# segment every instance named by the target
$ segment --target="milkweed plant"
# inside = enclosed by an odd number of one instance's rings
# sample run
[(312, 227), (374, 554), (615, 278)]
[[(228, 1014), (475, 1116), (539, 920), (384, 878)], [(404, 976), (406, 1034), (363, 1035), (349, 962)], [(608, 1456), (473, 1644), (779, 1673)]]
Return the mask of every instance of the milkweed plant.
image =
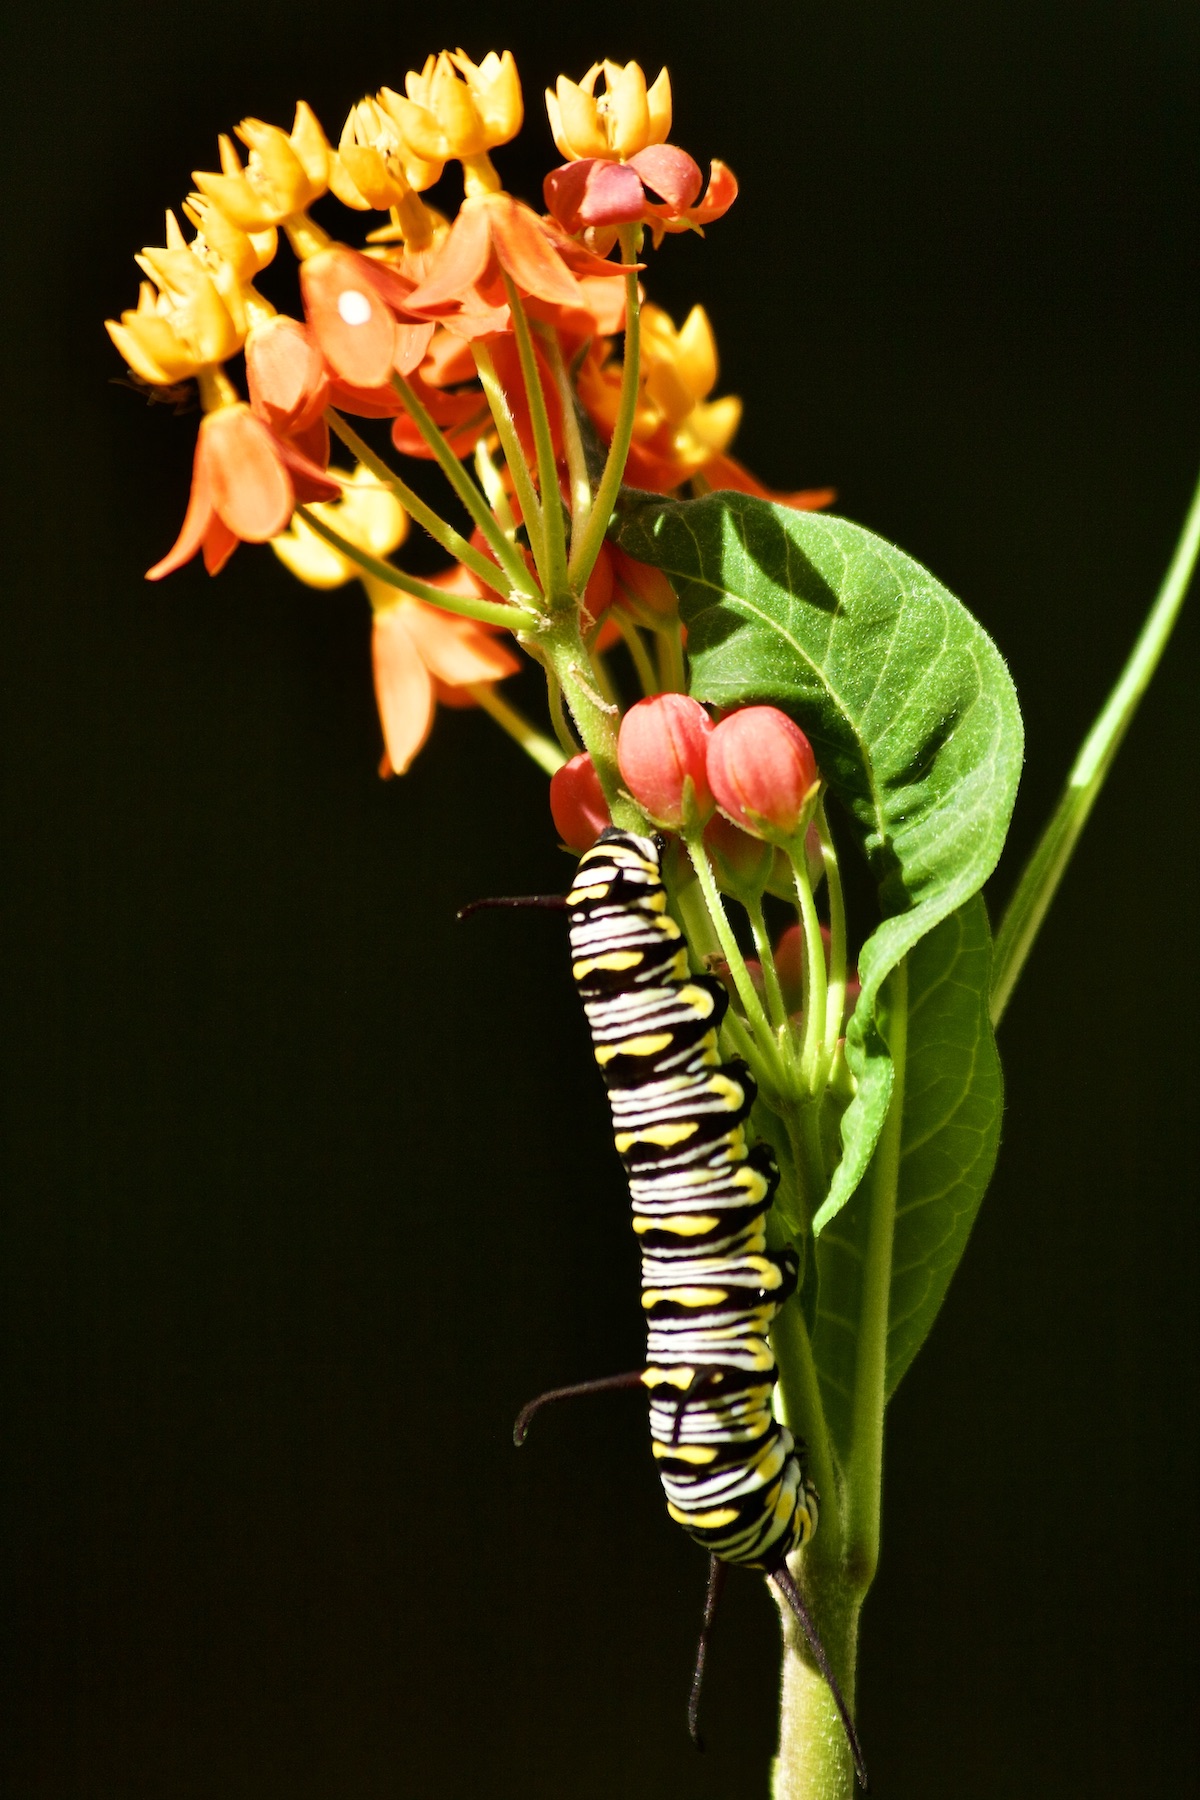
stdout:
[[(335, 149), (304, 102), (289, 131), (250, 117), (219, 141), (219, 171), (200, 171), (160, 245), (143, 249), (138, 303), (106, 327), (134, 382), (173, 400), (194, 393), (201, 408), (189, 502), (177, 542), (147, 573), (156, 582), (199, 556), (215, 576), (241, 543), (266, 544), (299, 581), (326, 590), (359, 582), (368, 602), (384, 776), (402, 776), (427, 742), (437, 706), (480, 706), (549, 779), (547, 828), (578, 858), (610, 831), (649, 847), (682, 948), (672, 995), (687, 975), (721, 988), (720, 1067), (747, 1070), (747, 1141), (764, 1141), (776, 1183), (757, 1269), (788, 1272), (761, 1326), (772, 1461), (726, 1458), (769, 1527), (788, 1467), (800, 1467), (816, 1528), (778, 1564), (814, 1627), (808, 1635), (778, 1586), (784, 1645), (774, 1800), (839, 1800), (855, 1791), (852, 1714), (859, 1615), (879, 1562), (885, 1410), (937, 1317), (997, 1157), (1003, 1086), (994, 1035), (1116, 750), (1172, 630), (1200, 543), (1199, 493), (1159, 595), (993, 936), (982, 892), (1003, 848), (1022, 764), (1022, 723), (1010, 672), (983, 627), (931, 573), (890, 543), (830, 511), (832, 491), (771, 492), (731, 454), (742, 403), (717, 389), (717, 346), (702, 304), (678, 324), (651, 300), (653, 261), (680, 232), (704, 234), (737, 200), (734, 173), (673, 145), (670, 78), (604, 61), (544, 96), (557, 156), (536, 206), (508, 192), (491, 157), (522, 129), (523, 98), (513, 56), (453, 51), (352, 107)], [(879, 902), (869, 930), (849, 929), (840, 874), (846, 856), (865, 859)], [(287, 243), (299, 277), (296, 315), (278, 311), (254, 284)], [(525, 717), (503, 688), (528, 658), (545, 672), (545, 718)], [(407, 572), (400, 554), (414, 526), (441, 547), (447, 566), (427, 579)], [(410, 485), (412, 458), (435, 463), (445, 480), (442, 511)], [(729, 1299), (691, 1286), (675, 1290), (678, 1314)], [(718, 1461), (737, 1432), (707, 1405)]]

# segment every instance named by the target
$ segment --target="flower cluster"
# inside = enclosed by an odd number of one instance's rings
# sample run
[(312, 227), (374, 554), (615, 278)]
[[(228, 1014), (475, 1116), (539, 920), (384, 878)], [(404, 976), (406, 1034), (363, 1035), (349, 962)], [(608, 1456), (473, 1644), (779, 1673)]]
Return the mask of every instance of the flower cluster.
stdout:
[[(642, 249), (721, 218), (738, 193), (731, 171), (714, 161), (706, 187), (694, 158), (670, 141), (673, 99), (666, 69), (650, 84), (637, 64), (596, 63), (578, 82), (562, 75), (546, 97), (551, 136), (564, 161), (545, 176), (543, 213), (506, 190), (492, 157), (522, 130), (525, 103), (512, 54), (491, 52), (479, 60), (447, 50), (352, 106), (335, 144), (303, 101), (289, 130), (251, 117), (218, 139), (218, 168), (195, 171), (194, 189), (167, 218), (165, 241), (136, 258), (144, 278), (136, 306), (107, 324), (113, 342), (138, 381), (166, 391), (194, 383), (201, 406), (189, 505), (175, 545), (147, 571), (157, 581), (199, 555), (215, 575), (241, 542), (267, 543), (300, 581), (328, 589), (358, 578), (370, 602), (385, 773), (402, 773), (426, 739), (437, 702), (481, 704), (549, 770), (575, 750), (567, 717), (588, 742), (588, 695), (611, 707), (614, 679), (603, 659), (624, 644), (644, 692), (683, 685), (683, 635), (669, 583), (616, 550), (605, 536), (621, 483), (669, 495), (729, 486), (804, 507), (827, 503), (828, 491), (771, 496), (728, 452), (742, 413), (736, 397), (713, 398), (719, 367), (711, 324), (698, 305), (680, 327), (644, 298)], [(520, 648), (546, 668), (561, 749), (500, 699), (495, 686), (521, 667)], [(378, 438), (385, 431), (399, 456), (436, 461), (447, 478), (451, 517), (422, 501)], [(286, 243), (296, 263), (298, 304), (293, 314), (278, 310), (255, 284)], [(413, 521), (450, 559), (442, 573), (421, 579), (393, 560)], [(331, 466), (331, 435), (350, 453), (350, 467)]]

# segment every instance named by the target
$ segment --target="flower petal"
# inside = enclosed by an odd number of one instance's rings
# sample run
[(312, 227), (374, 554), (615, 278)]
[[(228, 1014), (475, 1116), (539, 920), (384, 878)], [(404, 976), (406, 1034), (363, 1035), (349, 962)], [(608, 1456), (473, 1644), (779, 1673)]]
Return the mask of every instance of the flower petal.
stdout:
[(218, 574), (225, 565), (241, 540), (214, 514), (202, 547), (204, 566), (210, 577)]
[(294, 508), (294, 490), (277, 440), (243, 402), (210, 413), (201, 425), (199, 456), (203, 458), (214, 510), (236, 537), (249, 542), (265, 542), (285, 527)]
[(351, 384), (367, 388), (383, 386), (389, 380), (394, 355), (395, 323), (377, 288), (367, 259), (342, 245), (318, 252), (300, 264), (300, 281), (306, 316), (326, 359), (336, 374)]
[(409, 311), (416, 314), (445, 310), (482, 279), (491, 256), (491, 246), (486, 213), (480, 200), (464, 201), (426, 279), (410, 293), (407, 304)]
[(475, 621), (442, 611), (417, 600), (405, 606), (404, 625), (413, 644), (431, 674), (451, 686), (463, 686), (500, 679), (515, 672), (520, 666), (517, 658), (501, 640), (483, 630)]
[(548, 208), (557, 220), (569, 231), (634, 222), (643, 217), (646, 201), (642, 181), (632, 161), (626, 164), (595, 159), (564, 166), (549, 173), (544, 182), (544, 192)]
[(176, 541), (169, 552), (146, 572), (146, 579), (157, 581), (181, 567), (193, 558), (201, 548), (214, 518), (207, 474), (198, 438), (194, 459), (192, 483), (185, 518)]
[(486, 204), (491, 239), (498, 259), (520, 290), (546, 300), (572, 307), (580, 303), (574, 280), (550, 245), (546, 231), (536, 214), (507, 194), (497, 193), (487, 197)]
[(699, 196), (702, 184), (701, 169), (685, 151), (668, 144), (650, 145), (631, 157), (627, 166), (635, 170), (647, 187), (657, 194), (674, 212), (681, 213), (693, 205)]
[(701, 473), (713, 490), (730, 490), (742, 492), (798, 510), (816, 510), (831, 505), (836, 498), (836, 490), (829, 488), (783, 492), (770, 489), (734, 458), (720, 453), (704, 463)]
[(275, 431), (301, 432), (321, 415), (328, 400), (329, 379), (321, 354), (310, 332), (301, 322), (279, 314), (249, 333), (245, 347), (246, 371), (251, 407)]
[(386, 749), (386, 768), (381, 767), (381, 773), (404, 774), (426, 740), (433, 722), (435, 707), (433, 680), (406, 627), (406, 616), (414, 602), (401, 602), (373, 614), (372, 657), (376, 696)]

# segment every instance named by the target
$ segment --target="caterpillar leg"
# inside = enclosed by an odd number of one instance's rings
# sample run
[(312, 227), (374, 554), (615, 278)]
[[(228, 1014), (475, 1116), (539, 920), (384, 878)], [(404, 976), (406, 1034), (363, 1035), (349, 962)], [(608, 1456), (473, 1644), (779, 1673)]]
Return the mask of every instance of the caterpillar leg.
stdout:
[(782, 1563), (766, 1571), (767, 1579), (775, 1584), (795, 1616), (814, 1659), (830, 1690), (847, 1736), (859, 1785), (865, 1793), (869, 1788), (866, 1769), (854, 1724), (829, 1663), (827, 1655), (810, 1614), (786, 1564)]
[(546, 1404), (560, 1400), (641, 1386), (644, 1372), (637, 1370), (595, 1380), (549, 1390), (531, 1400), (521, 1411), (514, 1425), (513, 1434), (514, 1444), (519, 1447), (523, 1444), (532, 1418)]
[(715, 1555), (710, 1555), (708, 1580), (702, 1625), (698, 1643), (688, 1707), (688, 1728), (690, 1737), (699, 1752), (704, 1748), (698, 1727), (699, 1705), (708, 1647), (717, 1606), (724, 1586), (728, 1565)]

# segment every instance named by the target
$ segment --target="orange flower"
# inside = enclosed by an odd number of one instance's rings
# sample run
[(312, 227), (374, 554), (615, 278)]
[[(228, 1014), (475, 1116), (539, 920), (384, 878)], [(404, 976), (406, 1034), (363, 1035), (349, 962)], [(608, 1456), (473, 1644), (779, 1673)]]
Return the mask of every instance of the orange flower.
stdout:
[[(698, 230), (727, 211), (737, 194), (737, 183), (724, 164), (713, 162), (707, 195), (700, 201), (701, 169), (686, 152), (666, 142), (672, 119), (671, 85), (665, 68), (648, 91), (640, 65), (607, 63), (593, 65), (578, 85), (560, 75), (554, 92), (546, 91), (547, 108), (556, 145), (569, 161), (546, 176), (543, 191), (548, 209), (568, 233), (592, 232), (595, 249), (607, 254), (619, 224), (649, 223), (657, 246), (664, 231)], [(602, 74), (606, 88), (597, 97), (594, 87)]]
[(420, 364), (433, 333), (433, 323), (412, 319), (408, 303), (414, 281), (390, 266), (341, 244), (332, 244), (304, 258), (300, 266), (300, 282), (306, 317), (328, 365), (339, 379), (365, 390), (384, 387), (394, 370), (405, 375)]
[[(736, 396), (709, 399), (718, 377), (717, 349), (706, 311), (697, 305), (678, 330), (663, 309), (648, 303), (641, 308), (641, 358), (639, 394), (626, 477), (631, 485), (666, 494), (693, 480), (707, 489), (724, 488), (746, 492), (802, 510), (828, 505), (834, 494), (826, 489), (783, 494), (768, 490), (727, 453), (741, 420), (742, 404)], [(577, 382), (579, 397), (603, 437), (610, 440), (616, 417), (622, 370), (620, 363), (604, 360), (605, 346), (598, 346), (581, 364)]]
[(285, 528), (298, 500), (325, 500), (337, 494), (338, 486), (294, 444), (276, 437), (244, 402), (234, 400), (206, 414), (199, 428), (188, 509), (177, 541), (165, 557), (147, 571), (147, 579), (158, 580), (179, 568), (202, 550), (206, 569), (213, 576), (223, 567), (239, 541), (265, 542)]
[[(622, 271), (572, 244), (568, 256), (565, 239), (528, 207), (503, 192), (467, 197), (425, 279), (407, 295), (406, 307), (410, 315), (441, 321), (450, 332), (465, 338), (495, 335), (512, 329), (502, 274), (507, 274), (520, 293), (542, 304), (537, 316), (561, 313), (570, 316), (588, 315), (600, 330), (599, 312), (604, 314), (604, 330), (618, 329), (607, 320), (614, 314), (623, 318), (624, 292)], [(599, 306), (595, 283), (602, 283), (603, 303)]]
[[(439, 699), (452, 705), (473, 704), (470, 687), (494, 682), (516, 672), (520, 664), (512, 651), (483, 625), (414, 599), (395, 598), (394, 589), (379, 591), (383, 584), (367, 583), (375, 607), (372, 642), (374, 680), (385, 745), (381, 775), (404, 774), (429, 736)], [(470, 573), (457, 565), (432, 583), (450, 592), (481, 593)]]
[(252, 410), (276, 433), (302, 432), (319, 420), (329, 400), (330, 377), (313, 336), (304, 324), (286, 315), (276, 315), (249, 330), (245, 347), (246, 378)]

